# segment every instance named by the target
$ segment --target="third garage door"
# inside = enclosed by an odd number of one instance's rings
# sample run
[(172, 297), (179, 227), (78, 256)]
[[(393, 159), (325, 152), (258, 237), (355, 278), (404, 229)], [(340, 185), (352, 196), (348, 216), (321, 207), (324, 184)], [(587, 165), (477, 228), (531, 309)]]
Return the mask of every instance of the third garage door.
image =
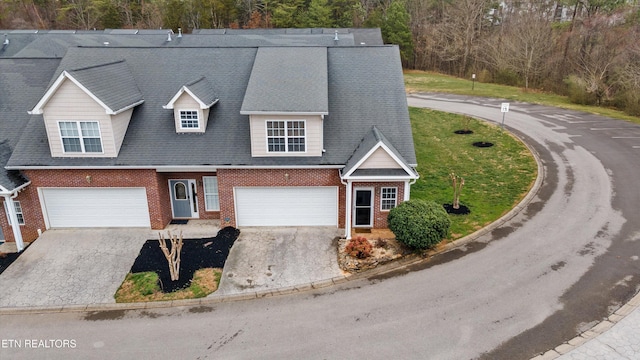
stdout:
[(237, 187), (234, 188), (236, 209), (237, 225), (242, 226), (337, 226), (338, 208), (338, 187)]

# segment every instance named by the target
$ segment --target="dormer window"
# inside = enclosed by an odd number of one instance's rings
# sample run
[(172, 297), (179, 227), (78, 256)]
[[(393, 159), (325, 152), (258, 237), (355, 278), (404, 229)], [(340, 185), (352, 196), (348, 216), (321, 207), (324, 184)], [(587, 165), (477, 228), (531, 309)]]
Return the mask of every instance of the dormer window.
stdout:
[(197, 110), (180, 110), (180, 129), (200, 129), (199, 115)]
[(99, 123), (96, 121), (61, 121), (58, 124), (62, 141), (63, 149), (65, 153), (103, 153), (102, 141), (100, 133)]
[(210, 108), (218, 102), (217, 98), (210, 83), (205, 77), (201, 78), (183, 85), (163, 108), (173, 110), (176, 133), (204, 133), (206, 129), (209, 115)]
[(267, 152), (306, 152), (305, 120), (297, 120), (295, 121), (266, 121), (267, 137)]

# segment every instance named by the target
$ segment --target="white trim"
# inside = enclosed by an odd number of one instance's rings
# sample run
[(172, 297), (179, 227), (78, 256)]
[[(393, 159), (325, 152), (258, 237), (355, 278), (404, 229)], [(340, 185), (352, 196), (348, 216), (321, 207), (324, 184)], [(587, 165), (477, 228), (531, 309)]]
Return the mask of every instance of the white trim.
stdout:
[(281, 111), (240, 111), (241, 116), (242, 115), (264, 115), (277, 116), (302, 115), (306, 116), (307, 115), (319, 115), (323, 116), (328, 115), (328, 112), (299, 112), (291, 111), (293, 112)]
[[(352, 202), (353, 209), (353, 213), (352, 218), (353, 222), (352, 227), (357, 228), (368, 228), (374, 226), (374, 218), (375, 206), (374, 202), (375, 198), (375, 189), (372, 187), (353, 187), (353, 204)], [(356, 197), (355, 195), (358, 190), (363, 191), (369, 191), (371, 195), (370, 202), (370, 215), (369, 224), (365, 225), (357, 225), (355, 217), (356, 217)]]
[[(404, 184), (404, 192), (403, 201), (409, 201), (410, 199), (410, 192), (411, 182), (409, 181), (405, 181)], [(415, 181), (414, 182), (415, 184)]]
[(190, 166), (168, 165), (163, 166), (141, 165), (109, 166), (30, 166), (4, 166), (8, 170), (62, 170), (73, 169), (90, 170), (88, 169), (101, 170), (132, 169), (147, 170), (152, 169), (158, 172), (179, 172), (183, 171), (206, 172), (214, 172), (218, 169), (342, 169), (345, 165), (272, 165), (268, 166), (264, 165), (230, 165)]
[[(201, 128), (201, 117), (203, 117), (203, 115), (199, 109), (190, 109), (184, 108), (186, 109), (182, 109), (178, 110), (178, 115), (179, 129), (182, 130), (200, 130)], [(197, 127), (184, 127), (183, 124), (183, 120), (182, 114), (184, 112), (188, 112), (195, 113), (197, 116), (195, 120), (197, 121)], [(185, 121), (194, 120), (192, 119), (184, 119)]]
[(188, 88), (185, 84), (181, 88), (167, 104), (162, 106), (165, 109), (174, 109), (174, 104), (181, 95), (186, 92), (189, 95), (200, 105), (200, 109), (204, 110), (209, 108), (217, 103), (220, 99), (215, 99), (212, 103), (208, 105), (206, 104), (190, 90)]
[(380, 212), (388, 212), (392, 209), (383, 209), (383, 201), (389, 199), (384, 199), (383, 196), (383, 190), (386, 189), (394, 189), (395, 191), (393, 201), (394, 199), (394, 203), (392, 208), (396, 207), (398, 204), (398, 187), (390, 186), (386, 186), (384, 187), (380, 187), (380, 193), (379, 197), (380, 201)]
[(345, 238), (349, 241), (351, 238), (351, 232), (352, 202), (352, 183), (349, 179), (346, 184), (345, 208)]
[[(60, 140), (61, 147), (64, 154), (101, 154), (101, 155), (105, 154), (104, 150), (103, 137), (102, 139), (101, 129), (99, 121), (91, 120), (70, 120), (72, 121), (64, 120), (59, 120), (55, 122), (57, 123), (58, 133)], [(80, 124), (81, 122), (92, 123), (96, 123), (98, 126), (99, 138), (100, 140), (101, 152), (87, 152), (85, 148), (84, 142), (84, 138), (82, 134), (82, 130)], [(80, 141), (81, 150), (80, 152), (70, 151), (65, 150), (63, 138), (61, 133), (60, 122), (71, 123), (75, 123), (78, 133), (78, 137)], [(86, 137), (89, 138), (95, 138), (93, 137)]]
[[(28, 111), (29, 114), (43, 114), (43, 108), (50, 99), (55, 93), (62, 84), (66, 78), (70, 80), (83, 91), (101, 106), (105, 109), (106, 114), (115, 115), (119, 112), (116, 112), (109, 107), (97, 97), (77, 80), (66, 71), (63, 71), (54, 83), (31, 111)], [(120, 112), (125, 110), (120, 109)]]
[[(274, 118), (275, 119), (265, 119), (264, 127), (265, 131), (265, 150), (267, 154), (306, 154), (308, 151), (308, 147), (307, 128), (306, 119), (288, 119), (286, 120)], [(284, 122), (284, 141), (285, 151), (269, 151), (269, 137), (268, 133), (269, 129), (268, 124), (270, 122)], [(302, 122), (303, 126), (304, 136), (291, 136), (291, 138), (297, 138), (304, 137), (304, 151), (289, 151), (288, 146), (289, 148), (288, 138), (289, 140), (288, 131), (289, 130), (288, 123), (291, 122)], [(272, 138), (280, 138), (280, 136), (272, 136)]]
[(360, 177), (356, 176), (344, 177), (342, 179), (355, 181), (358, 182), (382, 182), (403, 181), (417, 179), (417, 177), (408, 176), (408, 175), (406, 176), (369, 176), (365, 177), (365, 176)]
[[(203, 192), (203, 198), (205, 207), (205, 211), (209, 211), (214, 212), (220, 211), (220, 201), (219, 188), (219, 184), (217, 175), (212, 175), (214, 176), (202, 176)], [(218, 204), (217, 209), (211, 209), (207, 208), (207, 198), (206, 198), (208, 194), (206, 185), (205, 178), (213, 178), (215, 179), (216, 187), (216, 194), (215, 194), (218, 198)], [(209, 193), (210, 196), (214, 193)]]
[[(394, 177), (388, 176), (385, 178), (393, 178), (402, 179), (407, 178), (411, 179), (418, 178), (409, 174), (414, 174), (414, 170), (410, 168), (402, 161), (381, 141), (380, 141), (375, 145), (348, 171), (341, 177), (344, 179), (352, 178), (350, 177), (377, 149), (382, 148), (409, 176), (404, 176)], [(383, 177), (376, 177), (371, 178), (376, 178), (383, 179)], [(361, 179), (357, 177), (353, 179)]]

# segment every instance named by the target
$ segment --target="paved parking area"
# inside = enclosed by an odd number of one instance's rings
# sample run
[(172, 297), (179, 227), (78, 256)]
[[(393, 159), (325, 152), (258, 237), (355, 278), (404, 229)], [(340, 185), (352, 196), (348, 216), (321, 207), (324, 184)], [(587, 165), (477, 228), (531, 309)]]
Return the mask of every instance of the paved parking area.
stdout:
[(27, 248), (23, 254), (0, 275), (0, 288), (2, 292), (0, 299), (0, 307), (43, 306), (80, 305), (115, 302), (113, 296), (131, 267), (143, 243), (152, 235), (148, 229), (105, 229), (50, 230), (43, 233), (41, 237)]
[(343, 275), (338, 265), (337, 258), (337, 243), (336, 238), (344, 232), (334, 227), (276, 227), (272, 228), (256, 227), (254, 228), (243, 228), (228, 257), (218, 290), (209, 296), (214, 296), (252, 292), (289, 287), (324, 280)]
[[(55, 306), (115, 303), (113, 296), (133, 264), (144, 242), (149, 239), (157, 239), (159, 231), (146, 229), (90, 229), (51, 230), (44, 232), (40, 238), (28, 247), (20, 257), (0, 275), (0, 307)], [(258, 227), (254, 228), (243, 228), (227, 259), (219, 290), (210, 296), (243, 293), (301, 285), (343, 275), (337, 263), (336, 238), (343, 232), (333, 227), (293, 227), (273, 228)], [(169, 225), (163, 232), (170, 230), (176, 235), (182, 230), (184, 238), (215, 237), (220, 224), (202, 221), (190, 221), (188, 225)]]

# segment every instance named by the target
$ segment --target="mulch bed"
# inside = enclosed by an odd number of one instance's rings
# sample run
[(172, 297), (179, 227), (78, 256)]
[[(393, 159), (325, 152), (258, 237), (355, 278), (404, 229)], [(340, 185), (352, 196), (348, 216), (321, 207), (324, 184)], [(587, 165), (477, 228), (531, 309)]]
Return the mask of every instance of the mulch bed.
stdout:
[(453, 208), (453, 204), (443, 204), (443, 206), (448, 214), (463, 215), (469, 214), (471, 212), (469, 208), (467, 206), (460, 204), (458, 209)]
[(474, 142), (472, 145), (476, 147), (484, 148), (488, 147), (492, 147), (494, 144), (490, 142), (481, 141), (479, 142)]
[(466, 135), (474, 133), (472, 132), (474, 131), (470, 130), (460, 129), (462, 130), (458, 130), (454, 131), (455, 134), (459, 134)]
[[(171, 281), (169, 270), (168, 262), (159, 246), (159, 239), (147, 240), (143, 246), (131, 269), (130, 273), (135, 273), (151, 271), (158, 274), (161, 289), (164, 293), (168, 293), (188, 287), (192, 281), (195, 271), (205, 268), (223, 268), (230, 250), (241, 231), (232, 227), (225, 227), (218, 232), (217, 236), (212, 238), (192, 239), (184, 239), (181, 255), (179, 278), (177, 281)], [(170, 251), (170, 242), (167, 240), (167, 245)]]
[(0, 253), (0, 274), (5, 270), (7, 269), (9, 265), (10, 265), (17, 259), (20, 254), (21, 253)]

